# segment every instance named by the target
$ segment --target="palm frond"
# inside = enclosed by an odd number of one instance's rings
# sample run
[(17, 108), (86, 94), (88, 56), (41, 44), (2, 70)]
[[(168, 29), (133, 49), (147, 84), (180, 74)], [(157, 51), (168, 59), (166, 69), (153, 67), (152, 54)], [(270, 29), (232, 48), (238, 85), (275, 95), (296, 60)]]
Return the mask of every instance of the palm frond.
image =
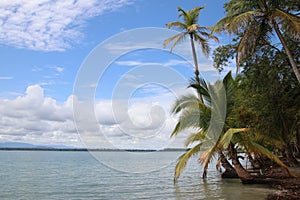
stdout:
[(171, 137), (175, 136), (180, 132), (186, 129), (191, 128), (198, 128), (199, 125), (200, 113), (197, 108), (198, 107), (193, 107), (195, 108), (187, 109), (183, 110), (181, 113), (177, 123), (174, 130), (173, 131), (171, 135)]
[(173, 48), (179, 43), (185, 39), (185, 37), (186, 33), (181, 33), (177, 34), (165, 40), (163, 45), (165, 49), (171, 41), (175, 40), (172, 45), (170, 49), (170, 52), (172, 52)]
[(187, 147), (191, 144), (195, 142), (199, 142), (202, 143), (205, 139), (207, 135), (207, 132), (202, 130), (198, 131), (200, 132), (190, 134), (188, 138), (186, 139), (185, 143), (185, 147)]
[(287, 30), (291, 33), (294, 38), (299, 39), (300, 39), (300, 18), (299, 16), (288, 13), (278, 8), (274, 10), (273, 15), (272, 17), (276, 19), (276, 18), (283, 19), (281, 22), (286, 29)]
[(203, 53), (206, 57), (208, 57), (210, 50), (209, 43), (208, 45), (208, 40), (197, 34), (192, 35), (194, 36), (194, 40), (199, 44)]
[(180, 132), (186, 129), (190, 128), (199, 129), (200, 127), (204, 130), (207, 130), (209, 126), (210, 116), (210, 114), (211, 110), (202, 103), (200, 102), (199, 104), (191, 106), (187, 109), (182, 110), (179, 117), (178, 122), (173, 131), (171, 135), (171, 137), (176, 135)]
[(185, 24), (179, 21), (174, 21), (176, 22), (171, 22), (166, 24), (166, 27), (169, 29), (173, 27), (174, 27), (181, 30), (186, 30), (188, 26)]
[(178, 7), (179, 17), (183, 17), (185, 23), (188, 25), (196, 24), (197, 23), (200, 12), (204, 7), (204, 6), (200, 7), (195, 7), (191, 10), (187, 11), (188, 12), (184, 11), (181, 7)]
[(271, 28), (267, 20), (266, 19), (262, 19), (259, 21), (255, 21), (255, 20), (250, 23), (244, 32), (238, 44), (236, 49), (237, 57), (237, 67), (239, 67), (240, 61), (241, 61), (247, 56), (254, 56), (256, 48), (257, 47), (259, 43), (265, 43), (270, 39), (269, 34), (273, 33)]
[(257, 153), (259, 153), (263, 155), (264, 155), (270, 159), (274, 161), (283, 168), (284, 168), (289, 175), (295, 177), (295, 175), (290, 172), (288, 168), (279, 158), (266, 148), (259, 144), (254, 142), (251, 142), (247, 144), (248, 148)]
[(223, 22), (226, 30), (230, 33), (234, 33), (237, 34), (241, 32), (243, 30), (247, 28), (252, 19), (257, 17), (258, 16), (262, 16), (263, 14), (262, 12), (258, 11), (248, 11), (243, 13), (242, 13), (232, 16), (227, 17), (226, 19), (227, 20)]
[(231, 128), (227, 130), (222, 136), (219, 143), (220, 147), (222, 147), (222, 149), (226, 149), (229, 145), (232, 140), (234, 134), (241, 132), (245, 132), (249, 129), (243, 128)]
[(284, 142), (282, 138), (280, 137), (275, 137), (267, 134), (263, 134), (259, 133), (256, 132), (255, 137), (253, 140), (255, 142), (260, 144), (264, 144), (264, 146), (271, 146), (275, 148), (283, 149), (284, 147)]
[(171, 113), (176, 114), (178, 114), (180, 111), (189, 107), (194, 107), (200, 103), (200, 101), (195, 95), (189, 94), (191, 95), (185, 95), (176, 100), (171, 109)]
[(188, 13), (180, 7), (178, 5), (177, 11), (178, 9), (179, 14), (178, 15), (179, 17), (183, 17), (185, 22), (186, 24), (189, 24), (187, 23), (186, 22), (191, 21), (189, 19), (190, 17)]
[(197, 92), (197, 94), (201, 94), (201, 95), (203, 99), (204, 101), (205, 99), (205, 105), (206, 103), (209, 107), (211, 103), (211, 99), (210, 97), (208, 85), (203, 77), (201, 77), (199, 78), (199, 82), (198, 84), (195, 78), (193, 78), (191, 79), (188, 87), (195, 89)]
[(176, 168), (175, 166), (174, 183), (176, 182), (176, 181), (179, 177), (181, 173), (184, 169), (185, 168), (188, 161), (192, 156), (200, 152), (200, 148), (202, 144), (201, 143), (197, 145), (192, 148), (180, 156), (177, 161)]
[(211, 28), (211, 32), (214, 33), (219, 33), (225, 31), (226, 31), (226, 25), (231, 18), (232, 17), (228, 16), (226, 17), (225, 17), (220, 20), (212, 27)]
[(223, 84), (225, 88), (227, 101), (232, 97), (235, 95), (237, 87), (237, 83), (236, 82), (233, 78), (232, 76), (232, 72), (230, 70), (225, 76), (223, 79)]
[(191, 19), (195, 19), (197, 20), (192, 22), (195, 23), (198, 21), (199, 14), (200, 16), (200, 11), (206, 7), (204, 6), (202, 6), (200, 7), (197, 6), (195, 7), (190, 11), (189, 12), (189, 13), (191, 17)]
[(211, 162), (218, 152), (218, 143), (215, 144), (217, 145), (215, 145), (211, 148), (207, 150), (202, 153), (199, 159), (200, 164), (204, 165), (203, 170), (203, 178), (207, 177), (206, 176), (206, 173), (210, 162)]

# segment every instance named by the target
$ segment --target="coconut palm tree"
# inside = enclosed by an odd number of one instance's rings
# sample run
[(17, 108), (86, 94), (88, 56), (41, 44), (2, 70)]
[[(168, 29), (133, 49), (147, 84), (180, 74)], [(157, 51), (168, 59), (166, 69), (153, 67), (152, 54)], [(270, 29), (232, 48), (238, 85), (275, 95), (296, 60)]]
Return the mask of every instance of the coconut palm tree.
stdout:
[(276, 33), (287, 55), (289, 61), (291, 65), (299, 83), (300, 83), (300, 72), (292, 53), (289, 48), (282, 33), (283, 31), (287, 33), (295, 39), (300, 39), (300, 17), (286, 10), (284, 1), (272, 0), (259, 0), (255, 1), (251, 0), (230, 0), (229, 2), (224, 4), (227, 14), (223, 19), (216, 23), (213, 29), (215, 32), (226, 31), (232, 34), (241, 35), (239, 42), (236, 49), (237, 71), (240, 63), (245, 55), (253, 54), (258, 44), (268, 44), (270, 39), (270, 34)]
[[(190, 87), (196, 89), (198, 94), (200, 93), (205, 101), (203, 102), (197, 97), (193, 95), (182, 96), (175, 103), (172, 110), (173, 114), (180, 114), (179, 119), (171, 136), (175, 136), (186, 129), (192, 128), (197, 130), (197, 132), (190, 134), (186, 141), (185, 146), (197, 143), (195, 146), (178, 158), (178, 160), (175, 171), (174, 182), (180, 175), (180, 174), (185, 167), (187, 162), (191, 156), (198, 154), (202, 150), (207, 148), (211, 151), (206, 153), (208, 159), (204, 159), (202, 163), (206, 162), (204, 168), (203, 179), (206, 175), (206, 171), (209, 162), (213, 156), (220, 155), (220, 158), (222, 165), (231, 176), (235, 176), (235, 171), (222, 152), (222, 150), (216, 144), (219, 139), (219, 135), (222, 131), (224, 123), (221, 121), (225, 121), (222, 116), (226, 113), (221, 110), (225, 108), (223, 98), (219, 94), (222, 89), (219, 81), (214, 85), (207, 84), (204, 79), (200, 79), (200, 84), (195, 83), (197, 80), (193, 80)], [(234, 90), (227, 88), (228, 94)], [(226, 77), (232, 76), (230, 72)], [(215, 148), (210, 149), (212, 145)], [(223, 79), (227, 80), (228, 78)]]
[(193, 58), (195, 67), (195, 71), (196, 83), (199, 84), (199, 70), (196, 51), (195, 46), (195, 42), (199, 44), (204, 55), (207, 56), (209, 55), (210, 49), (208, 42), (208, 38), (212, 38), (218, 42), (218, 38), (214, 36), (209, 33), (207, 28), (205, 27), (200, 26), (197, 22), (198, 22), (198, 18), (201, 10), (204, 9), (204, 6), (201, 7), (196, 7), (191, 10), (187, 11), (184, 10), (180, 7), (178, 7), (179, 17), (183, 18), (183, 22), (179, 21), (171, 22), (166, 25), (168, 29), (174, 27), (183, 32), (178, 34), (177, 34), (165, 40), (163, 45), (165, 49), (173, 40), (173, 43), (170, 50), (172, 52), (173, 48), (179, 43), (183, 41), (187, 36), (188, 38), (189, 36), (191, 45)]
[[(206, 103), (201, 102), (198, 97), (191, 95), (180, 97), (175, 103), (172, 110), (173, 114), (179, 114), (179, 119), (171, 136), (175, 136), (184, 130), (191, 128), (196, 129), (196, 133), (191, 133), (189, 137), (186, 139), (185, 146), (187, 147), (192, 144), (195, 145), (179, 157), (175, 169), (174, 182), (176, 181), (185, 167), (189, 159), (194, 155), (198, 154), (205, 149), (207, 149), (201, 153), (199, 160), (202, 165), (203, 163), (203, 178), (205, 178), (208, 166), (212, 159), (219, 156), (224, 167), (230, 172), (235, 171), (243, 183), (253, 183), (255, 180), (253, 176), (241, 165), (237, 151), (242, 150), (248, 155), (262, 155), (267, 158), (276, 162), (286, 170), (288, 174), (290, 174), (286, 166), (276, 156), (257, 140), (255, 136), (257, 134), (251, 132), (248, 128), (235, 128), (234, 125), (235, 122), (233, 110), (234, 103), (233, 105), (237, 82), (232, 78), (231, 71), (223, 79), (222, 84), (226, 91), (227, 102), (226, 103), (226, 118), (221, 130), (211, 129), (210, 123), (219, 123), (221, 117), (214, 117), (214, 121), (212, 115), (216, 115), (219, 109), (225, 105), (218, 103), (218, 97), (214, 94), (219, 92), (218, 81), (214, 86), (207, 84), (204, 80), (200, 79), (200, 85), (195, 84), (191, 84), (192, 87), (200, 92)], [(229, 157), (232, 161), (233, 167), (228, 161)], [(220, 131), (220, 134), (211, 134)]]

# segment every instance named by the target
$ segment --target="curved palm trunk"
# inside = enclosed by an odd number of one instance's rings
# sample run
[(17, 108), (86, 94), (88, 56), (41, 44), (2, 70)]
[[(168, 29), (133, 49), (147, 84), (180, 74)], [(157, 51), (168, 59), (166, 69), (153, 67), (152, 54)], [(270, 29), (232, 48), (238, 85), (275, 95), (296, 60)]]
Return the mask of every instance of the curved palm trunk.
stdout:
[(253, 155), (248, 155), (248, 158), (254, 170), (255, 169), (259, 169), (260, 168), (260, 164), (258, 163), (257, 159), (255, 159), (251, 156)]
[(230, 144), (229, 147), (230, 152), (232, 159), (232, 163), (234, 166), (237, 173), (243, 184), (252, 183), (254, 182), (254, 177), (252, 177), (250, 173), (246, 170), (244, 168), (241, 164), (238, 159), (238, 157), (236, 149), (235, 149), (233, 144)]
[[(190, 38), (192, 50), (193, 57), (195, 68), (195, 73), (194, 71), (196, 78), (196, 84), (199, 85), (200, 85), (199, 72), (198, 63), (197, 58), (196, 51), (195, 47), (194, 42), (193, 34), (190, 33)], [(198, 92), (198, 96), (202, 103), (203, 103), (203, 99), (201, 94), (199, 93)]]
[(299, 84), (300, 82), (300, 72), (295, 61), (294, 60), (292, 54), (289, 49), (279, 29), (278, 25), (274, 20), (273, 22), (273, 26), (277, 35), (279, 38), (286, 52), (290, 63), (298, 81)]
[(225, 167), (225, 171), (221, 174), (222, 178), (239, 178), (237, 173), (235, 169), (233, 167), (228, 161), (224, 154), (221, 152), (219, 152), (219, 153), (221, 160), (221, 164), (224, 169)]
[(298, 166), (299, 164), (298, 160), (297, 160), (293, 154), (293, 151), (291, 145), (287, 144), (285, 147), (285, 152), (287, 160), (289, 166)]

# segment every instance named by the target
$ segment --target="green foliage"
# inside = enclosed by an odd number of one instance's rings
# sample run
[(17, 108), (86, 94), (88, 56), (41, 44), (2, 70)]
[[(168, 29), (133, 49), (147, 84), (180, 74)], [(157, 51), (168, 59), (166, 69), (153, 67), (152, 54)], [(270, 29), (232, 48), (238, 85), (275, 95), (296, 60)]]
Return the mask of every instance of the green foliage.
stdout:
[(212, 58), (214, 62), (213, 66), (220, 72), (222, 72), (226, 66), (227, 68), (234, 58), (235, 54), (235, 48), (237, 48), (233, 45), (229, 44), (230, 45), (223, 45), (218, 47), (213, 51), (213, 55)]
[[(295, 58), (290, 51), (288, 45), (287, 47), (286, 42), (282, 37), (281, 32), (285, 32), (292, 38), (296, 40), (300, 39), (300, 17), (294, 14), (295, 5), (290, 1), (260, 0), (255, 1), (249, 0), (231, 0), (224, 4), (226, 12), (226, 16), (214, 25), (213, 31), (218, 32), (226, 31), (231, 34), (234, 34), (240, 37), (237, 45), (235, 49), (236, 55), (237, 71), (239, 71), (239, 66), (242, 65), (245, 58), (253, 57), (259, 48), (260, 47), (271, 44), (271, 38), (274, 29), (279, 38), (288, 56), (288, 58), (298, 79), (299, 84), (300, 82), (300, 73), (294, 61)], [(224, 47), (216, 51), (222, 55), (220, 56), (216, 53), (215, 64), (218, 69), (222, 69), (222, 64), (227, 63), (228, 54), (230, 51)]]
[[(178, 123), (176, 125), (171, 136), (175, 136), (182, 131), (191, 128), (197, 132), (195, 133), (191, 133), (187, 139), (185, 145), (187, 146), (196, 143), (198, 153), (201, 145), (206, 144), (207, 151), (202, 154), (199, 161), (204, 165), (204, 172), (205, 172), (212, 158), (218, 153), (219, 149), (218, 143), (219, 137), (219, 133), (221, 133), (224, 125), (224, 118), (226, 110), (226, 102), (224, 102), (224, 96), (227, 95), (232, 96), (234, 89), (231, 87), (235, 87), (234, 80), (230, 72), (224, 78), (222, 82), (217, 82), (213, 85), (207, 84), (204, 79), (200, 81), (200, 85), (197, 85), (192, 79), (190, 86), (202, 94), (205, 100), (204, 102), (200, 101), (199, 98), (193, 95), (183, 96), (176, 101), (173, 107), (172, 112), (179, 115)], [(196, 153), (195, 148), (180, 157), (178, 160), (175, 171), (175, 181), (180, 175), (180, 174), (186, 165), (186, 163), (192, 154), (191, 152)], [(228, 102), (232, 102), (230, 97)]]
[(222, 136), (220, 140), (219, 144), (222, 148), (223, 149), (227, 149), (235, 133), (244, 132), (248, 129), (245, 128), (229, 128)]
[[(238, 118), (241, 123), (251, 127), (261, 134), (269, 137), (273, 137), (285, 142), (285, 144), (289, 144), (293, 138), (293, 135), (296, 128), (296, 124), (299, 122), (300, 98), (300, 88), (295, 76), (284, 54), (270, 47), (264, 47), (261, 51), (249, 65), (245, 67), (241, 78), (240, 91), (237, 106), (235, 109), (238, 114)], [(294, 53), (300, 55), (299, 49), (295, 49)]]
[[(173, 27), (183, 32), (169, 38), (165, 40), (163, 45), (165, 49), (173, 40), (173, 43), (170, 49), (172, 53), (172, 51), (175, 46), (181, 42), (187, 37), (185, 36), (191, 36), (191, 39), (197, 42), (201, 47), (203, 53), (208, 56), (210, 49), (209, 45), (208, 44), (208, 39), (210, 38), (210, 34), (208, 33), (208, 29), (205, 27), (200, 26), (198, 23), (198, 18), (201, 10), (204, 9), (204, 5), (203, 7), (196, 7), (191, 10), (187, 11), (184, 10), (180, 7), (178, 7), (179, 17), (183, 19), (183, 22), (179, 21), (171, 22), (166, 25), (168, 29), (173, 28)], [(212, 38), (216, 39), (218, 38), (214, 37)]]
[[(223, 115), (218, 113), (224, 105), (216, 100), (223, 99), (216, 96), (220, 95), (220, 90), (215, 90), (211, 88), (218, 88), (219, 82), (215, 82), (214, 87), (202, 80), (201, 85), (202, 90), (197, 87), (190, 85), (196, 90), (201, 91), (207, 96), (206, 98), (211, 100), (206, 104), (201, 102), (197, 97), (192, 95), (179, 98), (175, 103), (173, 110), (173, 114), (179, 114), (178, 122), (171, 136), (175, 136), (182, 131), (191, 128), (199, 131), (190, 134), (185, 143), (186, 147), (192, 144), (196, 144), (196, 146), (178, 158), (177, 164), (175, 170), (175, 174), (174, 181), (176, 181), (185, 167), (190, 157), (200, 152), (200, 147), (207, 150), (201, 153), (199, 160), (203, 167), (203, 176), (205, 176), (209, 164), (214, 157), (223, 151), (225, 151), (229, 148), (229, 144), (234, 144), (238, 148), (242, 149), (248, 154), (257, 154), (269, 158), (277, 163), (288, 171), (286, 167), (272, 152), (268, 147), (269, 144), (276, 144), (282, 142), (277, 137), (273, 137), (269, 135), (263, 136), (264, 132), (256, 132), (260, 129), (255, 128), (254, 126), (248, 127), (248, 122), (259, 118), (250, 118), (247, 122), (239, 122), (241, 104), (242, 106), (246, 102), (250, 102), (246, 99), (241, 97), (244, 91), (244, 77), (236, 80), (232, 76), (230, 71), (222, 80), (222, 84), (226, 92), (227, 101), (225, 107), (226, 109), (226, 114), (225, 123), (215, 127), (221, 127), (221, 130), (211, 128), (210, 123), (217, 124), (218, 120), (222, 121), (221, 118), (213, 119), (213, 116)], [(219, 132), (222, 134), (218, 135), (214, 135), (215, 132)], [(238, 128), (244, 125), (248, 128)], [(209, 138), (215, 136), (215, 138)]]
[[(233, 58), (236, 57), (237, 67), (242, 66), (243, 72), (234, 79), (230, 71), (222, 80), (212, 85), (197, 77), (191, 81), (190, 86), (197, 91), (198, 96), (190, 95), (179, 98), (173, 106), (172, 113), (179, 116), (178, 122), (172, 134), (174, 136), (187, 129), (192, 132), (185, 142), (185, 146), (196, 145), (177, 159), (174, 181), (176, 181), (185, 167), (190, 157), (200, 152), (200, 147), (205, 151), (201, 153), (199, 160), (203, 167), (205, 176), (209, 163), (219, 154), (225, 154), (228, 158), (232, 158), (232, 153), (238, 149), (243, 151), (247, 154), (271, 159), (289, 172), (287, 168), (277, 156), (273, 154), (273, 150), (282, 150), (295, 141), (296, 135), (300, 130), (300, 90), (299, 79), (295, 65), (300, 67), (300, 30), (299, 5), (291, 0), (276, 1), (264, 0), (253, 1), (247, 0), (231, 0), (224, 4), (227, 15), (214, 26), (213, 31), (217, 32), (224, 31), (234, 34), (238, 37), (233, 40), (233, 44), (224, 45), (216, 49), (213, 54), (214, 67), (220, 71), (229, 65)], [(177, 22), (169, 23), (168, 27), (180, 27), (186, 32), (173, 36), (165, 41), (165, 45), (175, 40), (171, 49), (183, 38), (184, 34), (193, 34), (199, 27), (192, 18), (198, 18), (197, 14), (192, 12), (199, 11), (203, 8), (194, 9), (187, 12), (179, 8), (179, 16), (183, 18), (185, 23)], [(273, 29), (279, 37), (282, 47), (272, 43)], [(226, 95), (226, 102), (222, 101), (222, 95)], [(225, 111), (225, 119), (222, 118)], [(213, 123), (217, 126), (209, 126)], [(207, 146), (209, 139), (211, 143)]]
[(176, 168), (175, 166), (174, 183), (176, 182), (176, 181), (179, 177), (183, 169), (185, 168), (188, 161), (192, 156), (200, 152), (200, 148), (202, 144), (203, 143), (200, 143), (198, 144), (180, 156), (177, 161)]

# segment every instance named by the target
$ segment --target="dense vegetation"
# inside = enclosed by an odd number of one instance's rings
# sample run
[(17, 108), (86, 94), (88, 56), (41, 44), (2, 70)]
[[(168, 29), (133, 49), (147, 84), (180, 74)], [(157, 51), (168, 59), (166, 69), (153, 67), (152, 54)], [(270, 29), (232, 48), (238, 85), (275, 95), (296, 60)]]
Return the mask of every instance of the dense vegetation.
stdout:
[[(166, 40), (167, 45), (171, 40), (178, 39), (174, 44), (179, 41), (181, 36), (190, 35), (191, 45), (195, 63), (195, 79), (191, 81), (190, 86), (196, 91), (197, 95), (183, 96), (175, 102), (172, 112), (180, 117), (171, 136), (175, 136), (184, 130), (192, 130), (186, 141), (186, 146), (193, 145), (190, 149), (178, 158), (175, 173), (174, 182), (177, 179), (191, 156), (199, 154), (199, 160), (203, 167), (203, 177), (205, 178), (208, 165), (212, 159), (217, 158), (218, 162), (225, 170), (221, 176), (226, 177), (239, 177), (243, 183), (256, 183), (261, 177), (292, 176), (287, 166), (295, 166), (299, 164), (296, 158), (299, 157), (300, 143), (300, 75), (299, 71), (300, 61), (300, 3), (294, 0), (259, 0), (255, 1), (247, 0), (231, 0), (224, 4), (226, 16), (214, 25), (211, 29), (212, 33), (202, 32), (202, 27), (196, 23), (201, 9), (197, 8), (190, 11), (185, 11), (179, 7), (179, 16), (184, 18), (184, 22), (173, 22), (168, 24), (168, 28), (175, 26), (185, 30), (182, 35), (178, 35)], [(231, 34), (235, 37), (230, 44), (219, 46), (213, 53), (214, 66), (221, 72), (235, 62), (237, 69), (235, 77), (229, 72), (222, 80), (212, 84), (205, 82), (199, 75), (197, 59), (193, 42), (200, 44), (203, 49), (209, 49), (207, 43), (214, 33), (223, 33), (224, 31)], [(257, 174), (251, 173), (241, 164), (240, 159), (248, 159)], [(200, 39), (193, 34), (198, 32), (205, 36)], [(226, 102), (222, 101), (222, 91), (225, 91)], [(206, 147), (208, 138), (210, 142)]]

